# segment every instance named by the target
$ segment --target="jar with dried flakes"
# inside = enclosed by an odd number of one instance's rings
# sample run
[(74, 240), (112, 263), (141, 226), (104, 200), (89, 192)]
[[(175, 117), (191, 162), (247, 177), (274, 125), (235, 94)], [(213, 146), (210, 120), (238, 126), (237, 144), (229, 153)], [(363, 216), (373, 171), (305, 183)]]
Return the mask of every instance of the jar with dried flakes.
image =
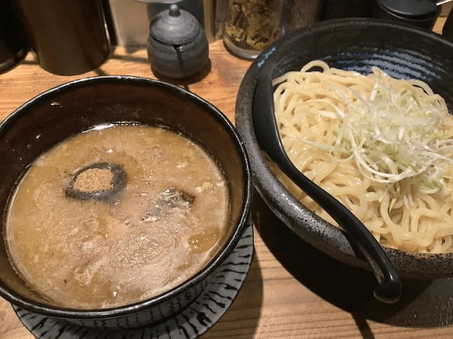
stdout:
[(284, 0), (227, 0), (227, 16), (225, 21), (224, 34), (223, 39), (228, 50), (233, 54), (242, 58), (253, 59), (264, 49), (277, 39), (282, 34), (282, 16)]

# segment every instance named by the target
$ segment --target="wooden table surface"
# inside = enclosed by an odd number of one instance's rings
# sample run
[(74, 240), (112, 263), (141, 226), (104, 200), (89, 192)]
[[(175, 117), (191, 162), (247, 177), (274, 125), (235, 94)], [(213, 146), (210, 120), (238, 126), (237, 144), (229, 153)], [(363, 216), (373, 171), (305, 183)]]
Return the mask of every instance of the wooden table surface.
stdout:
[[(452, 298), (448, 293), (451, 280), (432, 282), (405, 282), (405, 294), (402, 302), (395, 306), (380, 305), (374, 301), (370, 293), (374, 281), (370, 274), (347, 267), (320, 253), (298, 239), (279, 224), (258, 200), (255, 214), (256, 218), (255, 241), (256, 255), (245, 285), (231, 308), (217, 324), (203, 338), (391, 338), (453, 338), (453, 307)], [(30, 54), (23, 64), (0, 76), (0, 119), (5, 117), (22, 103), (43, 91), (73, 79), (104, 74), (114, 75), (126, 74), (153, 78), (144, 50), (127, 50), (118, 47), (111, 57), (98, 71), (71, 77), (56, 76), (44, 71), (34, 62)], [(236, 93), (242, 77), (250, 63), (232, 56), (226, 52), (221, 41), (210, 45), (211, 71), (204, 79), (187, 87), (214, 104), (233, 120)], [(0, 297), (0, 339), (23, 339), (32, 337), (17, 319), (9, 304)]]

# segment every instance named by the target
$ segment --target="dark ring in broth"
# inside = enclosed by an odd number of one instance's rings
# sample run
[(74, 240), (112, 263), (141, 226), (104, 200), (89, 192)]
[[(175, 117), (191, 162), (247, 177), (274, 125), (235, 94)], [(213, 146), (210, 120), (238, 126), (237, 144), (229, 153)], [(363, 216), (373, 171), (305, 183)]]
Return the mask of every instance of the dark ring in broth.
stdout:
[[(81, 200), (89, 200), (110, 201), (120, 192), (126, 187), (127, 181), (127, 175), (122, 166), (113, 163), (103, 162), (101, 163), (95, 163), (78, 170), (72, 177), (68, 185), (65, 189), (65, 193), (66, 197)], [(112, 188), (108, 190), (84, 191), (74, 188), (74, 186), (79, 176), (79, 175), (90, 169), (108, 169), (112, 174), (111, 184)]]

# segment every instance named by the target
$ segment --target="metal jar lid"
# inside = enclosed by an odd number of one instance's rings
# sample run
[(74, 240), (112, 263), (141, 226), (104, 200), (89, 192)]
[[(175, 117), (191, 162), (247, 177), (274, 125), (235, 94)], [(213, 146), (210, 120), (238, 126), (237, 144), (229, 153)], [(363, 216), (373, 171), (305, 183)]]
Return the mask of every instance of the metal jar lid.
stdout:
[(380, 0), (377, 2), (379, 6), (387, 11), (406, 18), (422, 18), (431, 16), (436, 15), (438, 9), (435, 3), (431, 0), (392, 0)]

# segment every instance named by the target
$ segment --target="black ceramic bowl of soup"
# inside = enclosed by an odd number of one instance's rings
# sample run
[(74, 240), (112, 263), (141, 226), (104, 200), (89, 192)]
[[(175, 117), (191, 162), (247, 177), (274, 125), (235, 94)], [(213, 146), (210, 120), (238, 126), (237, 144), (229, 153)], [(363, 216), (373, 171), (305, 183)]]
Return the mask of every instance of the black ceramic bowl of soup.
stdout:
[[(371, 72), (372, 66), (377, 66), (390, 75), (399, 79), (417, 79), (426, 82), (433, 90), (444, 98), (451, 114), (453, 111), (453, 44), (433, 33), (406, 26), (383, 21), (367, 19), (347, 19), (322, 22), (306, 29), (290, 33), (283, 39), (275, 43), (260, 55), (248, 70), (241, 84), (236, 103), (236, 125), (245, 143), (251, 162), (254, 184), (262, 197), (277, 216), (295, 233), (317, 248), (344, 263), (364, 268), (368, 267), (365, 261), (356, 254), (343, 231), (322, 218), (301, 202), (285, 187), (272, 170), (269, 160), (257, 141), (252, 109), (256, 84), (263, 69), (268, 73), (271, 68), (273, 80), (289, 71), (298, 71), (306, 64), (314, 60), (322, 60), (339, 69), (367, 74)], [(416, 253), (388, 247), (384, 250), (402, 276), (407, 277), (429, 279), (453, 276), (453, 253), (436, 254)], [(352, 176), (350, 181), (346, 181), (346, 186), (354, 184)]]
[(107, 76), (73, 81), (38, 95), (13, 112), (0, 126), (0, 175), (0, 199), (2, 235), (0, 250), (0, 295), (15, 305), (35, 313), (66, 320), (86, 326), (114, 327), (137, 327), (169, 317), (188, 305), (206, 286), (210, 276), (234, 248), (247, 222), (250, 208), (250, 174), (245, 150), (233, 126), (219, 110), (201, 98), (181, 88), (158, 81), (128, 76)]

